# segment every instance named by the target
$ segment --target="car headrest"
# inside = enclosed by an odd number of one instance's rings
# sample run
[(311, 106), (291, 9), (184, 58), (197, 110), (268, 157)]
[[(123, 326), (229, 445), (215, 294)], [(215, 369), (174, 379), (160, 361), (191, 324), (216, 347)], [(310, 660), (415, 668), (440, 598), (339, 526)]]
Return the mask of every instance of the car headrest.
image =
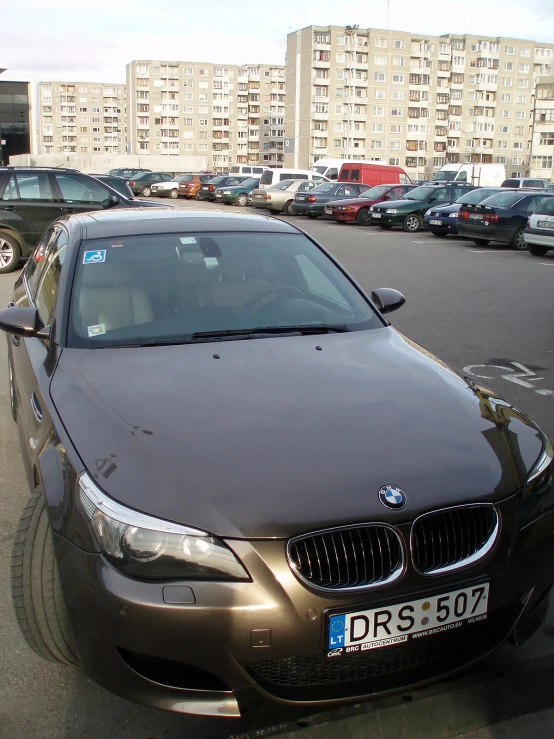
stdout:
[(83, 271), (82, 286), (111, 286), (127, 284), (129, 280), (129, 268), (124, 265), (116, 264), (101, 263), (97, 264), (84, 265)]

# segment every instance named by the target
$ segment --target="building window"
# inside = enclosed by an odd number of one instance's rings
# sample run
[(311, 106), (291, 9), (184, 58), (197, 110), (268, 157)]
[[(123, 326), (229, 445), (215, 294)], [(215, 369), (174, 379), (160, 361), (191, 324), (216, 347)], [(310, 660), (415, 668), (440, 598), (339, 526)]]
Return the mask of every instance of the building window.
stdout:
[(513, 83), (513, 82), (512, 78), (508, 78), (504, 77), (503, 80), (503, 86), (506, 87), (512, 87)]
[(392, 80), (393, 84), (403, 84), (404, 82), (404, 75), (402, 74), (393, 74), (392, 76)]
[(391, 111), (391, 116), (394, 117), (402, 117), (402, 108), (392, 108)]
[(382, 149), (382, 141), (378, 140), (372, 140), (371, 143), (371, 149)]
[(378, 99), (381, 100), (385, 99), (385, 91), (381, 89), (374, 89), (374, 99)]
[(401, 142), (399, 141), (391, 141), (389, 144), (389, 149), (392, 150), (400, 150), (401, 146)]
[(384, 108), (382, 107), (376, 107), (374, 106), (372, 110), (373, 115), (377, 117), (379, 117), (384, 115)]
[(394, 123), (396, 124), (390, 124), (390, 133), (393, 134), (401, 134), (402, 132), (402, 124), (398, 124)]
[(375, 61), (375, 65), (379, 65), (383, 66), (386, 65), (386, 56), (375, 56), (374, 63)]
[(385, 82), (386, 78), (386, 74), (383, 72), (374, 72), (374, 81), (377, 82)]
[(372, 126), (372, 132), (375, 133), (383, 133), (384, 128), (384, 124), (382, 123), (373, 123)]
[(404, 57), (393, 57), (393, 66), (396, 67), (404, 67), (405, 60)]
[(400, 50), (401, 49), (405, 49), (405, 41), (403, 40), (398, 40), (398, 39), (393, 42), (394, 49)]
[(504, 62), (504, 66), (503, 67), (505, 71), (513, 71), (514, 67), (514, 66), (513, 62)]
[(516, 111), (515, 116), (516, 119), (520, 119), (521, 120), (526, 118), (526, 112), (524, 111)]
[(393, 90), (391, 94), (392, 100), (396, 101), (400, 101), (404, 99), (404, 95), (403, 91), (395, 90)]
[(523, 148), (523, 142), (517, 141), (513, 143), (513, 148), (516, 150), (522, 150)]

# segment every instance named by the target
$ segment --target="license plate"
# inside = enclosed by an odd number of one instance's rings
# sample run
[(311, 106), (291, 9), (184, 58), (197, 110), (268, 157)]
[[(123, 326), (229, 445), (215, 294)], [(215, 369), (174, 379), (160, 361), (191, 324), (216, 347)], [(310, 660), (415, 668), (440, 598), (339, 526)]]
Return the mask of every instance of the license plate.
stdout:
[(265, 199), (265, 196), (261, 194), (257, 194), (253, 196), (255, 200), (256, 199)]
[(366, 610), (331, 616), (328, 623), (328, 637), (327, 641), (328, 657), (338, 657), (350, 653), (385, 647), (416, 640), (462, 627), (464, 623), (474, 623), (487, 619), (489, 593), (489, 583), (478, 585), (408, 602)]
[(537, 223), (537, 227), (542, 228), (550, 229), (554, 229), (554, 221), (538, 221)]
[(325, 214), (331, 215), (333, 211), (332, 210), (331, 208), (327, 207), (326, 206), (324, 210)]
[(216, 194), (216, 198), (220, 198), (223, 196), (220, 194)]
[(483, 220), (484, 216), (483, 214), (477, 213), (472, 213), (474, 214), (470, 214), (469, 218), (473, 220)]
[(297, 196), (296, 199), (298, 201), (304, 201), (306, 200), (306, 196)]
[(429, 223), (430, 225), (441, 226), (442, 224), (442, 220), (430, 220)]
[(376, 218), (378, 219), (382, 217), (382, 214), (380, 213), (372, 213), (372, 218)]
[(205, 186), (204, 186), (201, 187), (202, 190), (207, 190), (205, 191), (209, 190), (209, 187)]

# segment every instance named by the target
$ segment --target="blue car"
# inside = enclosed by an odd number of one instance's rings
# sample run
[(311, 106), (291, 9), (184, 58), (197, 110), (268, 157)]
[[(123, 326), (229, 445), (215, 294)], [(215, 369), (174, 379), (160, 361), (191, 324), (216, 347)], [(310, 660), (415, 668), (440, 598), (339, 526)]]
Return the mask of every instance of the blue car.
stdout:
[(505, 190), (505, 188), (495, 187), (483, 187), (466, 192), (456, 199), (453, 204), (440, 206), (436, 208), (431, 208), (425, 212), (423, 220), (424, 228), (436, 236), (445, 236), (449, 234), (458, 234), (456, 224), (459, 208), (465, 204), (477, 205), (487, 198), (499, 191)]

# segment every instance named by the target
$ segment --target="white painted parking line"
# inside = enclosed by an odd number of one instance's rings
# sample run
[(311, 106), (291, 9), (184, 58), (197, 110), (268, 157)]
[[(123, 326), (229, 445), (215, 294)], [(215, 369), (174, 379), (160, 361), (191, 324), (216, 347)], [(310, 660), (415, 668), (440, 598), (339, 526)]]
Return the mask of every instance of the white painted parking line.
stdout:
[(420, 244), (425, 243), (429, 243), (427, 242), (415, 240), (412, 240), (412, 243), (416, 243)]
[(554, 262), (549, 262), (551, 263), (538, 263), (544, 266), (554, 266)]

